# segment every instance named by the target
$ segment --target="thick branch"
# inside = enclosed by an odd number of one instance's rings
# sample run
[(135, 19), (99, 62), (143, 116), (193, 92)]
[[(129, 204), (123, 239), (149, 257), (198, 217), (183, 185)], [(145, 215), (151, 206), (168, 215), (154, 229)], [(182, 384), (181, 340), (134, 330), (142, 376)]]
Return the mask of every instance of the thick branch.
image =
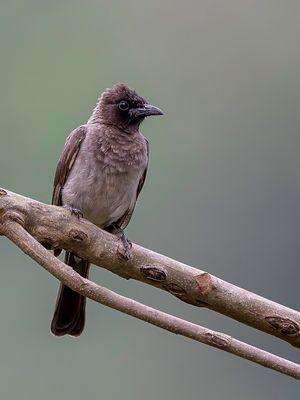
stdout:
[(278, 337), (297, 347), (300, 347), (300, 313), (224, 281), (208, 273), (181, 263), (137, 245), (133, 245), (131, 258), (127, 261), (121, 258), (116, 248), (119, 244), (116, 238), (83, 219), (79, 221), (70, 215), (68, 211), (60, 207), (46, 205), (2, 189), (0, 193), (0, 222), (7, 217), (14, 218), (21, 222), (28, 232), (47, 248), (62, 248), (72, 251), (96, 265), (103, 267), (127, 279), (135, 279), (167, 291), (183, 301), (196, 306), (204, 306), (260, 330)]
[(149, 307), (120, 295), (100, 286), (82, 277), (71, 268), (56, 258), (50, 253), (40, 244), (21, 226), (20, 221), (13, 215), (2, 224), (2, 232), (27, 254), (41, 265), (49, 272), (70, 288), (91, 299), (112, 308), (157, 326), (161, 328), (220, 349), (251, 361), (284, 374), (300, 380), (300, 366), (292, 362), (242, 342), (222, 333), (210, 330), (160, 311)]

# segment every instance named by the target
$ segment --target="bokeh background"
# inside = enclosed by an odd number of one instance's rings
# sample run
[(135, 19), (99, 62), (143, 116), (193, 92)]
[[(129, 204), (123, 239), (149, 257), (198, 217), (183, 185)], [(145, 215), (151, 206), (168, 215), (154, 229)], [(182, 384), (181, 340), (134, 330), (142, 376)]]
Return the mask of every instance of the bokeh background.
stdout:
[[(92, 1), (1, 0), (0, 9), (0, 74), (1, 84), (0, 107), (0, 185), (8, 189), (50, 203), (55, 166), (65, 139), (70, 131), (87, 120), (101, 91), (117, 82), (126, 82), (164, 110), (165, 117), (147, 120), (142, 129), (152, 145), (148, 178), (133, 219), (127, 232), (133, 241), (194, 266), (201, 267), (226, 280), (294, 308), (299, 308), (300, 212), (300, 159), (299, 155), (300, 101), (300, 5), (298, 1), (258, 0)], [(14, 247), (4, 238), (0, 238), (0, 316), (0, 398), (6, 400), (21, 399), (76, 399), (90, 398), (143, 400), (162, 399), (267, 399), (299, 398), (300, 386), (294, 380), (219, 351), (171, 334), (88, 301), (86, 331), (82, 337), (57, 339), (50, 334), (49, 327), (58, 286), (57, 281)], [(164, 293), (136, 282), (125, 281), (100, 268), (93, 268), (92, 278), (115, 291), (261, 347), (267, 350), (299, 362), (297, 350), (276, 339), (207, 310), (195, 309)]]

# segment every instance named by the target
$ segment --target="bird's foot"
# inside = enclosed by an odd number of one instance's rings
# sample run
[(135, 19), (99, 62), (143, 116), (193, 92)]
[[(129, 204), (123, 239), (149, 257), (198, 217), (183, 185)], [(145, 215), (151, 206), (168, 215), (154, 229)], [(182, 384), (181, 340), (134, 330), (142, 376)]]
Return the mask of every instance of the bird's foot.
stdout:
[(122, 247), (123, 247), (121, 251), (119, 250), (120, 255), (126, 260), (128, 260), (130, 257), (132, 247), (132, 243), (125, 235), (123, 231), (117, 235), (119, 240), (122, 242)]
[(83, 217), (83, 214), (81, 210), (68, 205), (64, 205), (63, 207), (70, 211), (71, 214), (76, 216), (78, 219), (78, 220)]
[(118, 246), (118, 252), (121, 257), (127, 261), (130, 258), (132, 246), (132, 242), (126, 237), (123, 229), (119, 227), (116, 223), (112, 223), (111, 225), (105, 228), (106, 231), (111, 233), (117, 237), (118, 241), (122, 241), (122, 246)]
[(122, 248), (120, 248), (119, 246), (118, 251), (122, 258), (126, 259), (127, 261), (130, 257), (132, 247), (132, 243), (126, 236), (124, 232), (120, 227), (116, 226), (114, 226), (114, 231), (113, 233), (117, 236), (118, 240), (122, 242)]

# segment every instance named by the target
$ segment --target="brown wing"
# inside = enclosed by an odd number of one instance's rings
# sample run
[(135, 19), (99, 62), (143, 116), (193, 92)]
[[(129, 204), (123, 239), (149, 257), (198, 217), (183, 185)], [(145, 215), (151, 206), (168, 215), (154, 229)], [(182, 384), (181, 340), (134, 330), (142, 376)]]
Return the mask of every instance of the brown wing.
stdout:
[[(129, 208), (126, 212), (116, 223), (121, 229), (125, 229), (129, 223), (133, 213), (135, 206), (136, 202), (135, 200), (134, 206), (130, 209)], [(145, 138), (147, 149), (147, 164), (142, 176), (140, 180), (137, 188), (136, 199), (136, 201), (138, 197), (143, 187), (146, 178), (148, 165), (149, 155), (149, 143), (147, 139)]]
[(62, 203), (61, 192), (64, 185), (73, 166), (81, 145), (86, 135), (86, 126), (80, 126), (71, 133), (66, 140), (62, 153), (58, 162), (54, 179), (54, 183), (52, 197), (52, 204), (60, 206)]

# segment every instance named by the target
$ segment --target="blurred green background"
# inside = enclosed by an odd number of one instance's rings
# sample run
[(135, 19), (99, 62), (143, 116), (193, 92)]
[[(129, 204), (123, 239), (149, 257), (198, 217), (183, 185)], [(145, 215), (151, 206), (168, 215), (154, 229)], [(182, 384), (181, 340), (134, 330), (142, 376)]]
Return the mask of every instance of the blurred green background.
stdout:
[[(299, 156), (300, 98), (300, 3), (296, 1), (211, 0), (159, 1), (2, 0), (0, 7), (0, 77), (1, 81), (0, 112), (1, 137), (0, 186), (49, 203), (55, 166), (66, 137), (70, 131), (87, 120), (101, 91), (115, 83), (124, 81), (165, 111), (164, 117), (147, 121), (142, 128), (152, 147), (148, 178), (133, 219), (127, 231), (133, 241), (194, 266), (201, 267), (226, 280), (294, 308), (299, 308), (300, 160)], [(89, 301), (85, 334), (78, 339), (53, 337), (49, 330), (58, 284), (56, 280), (19, 251), (5, 239), (1, 238), (0, 316), (0, 399), (80, 399), (84, 398), (125, 399), (265, 399), (299, 398), (299, 384), (294, 380), (219, 351), (168, 333)], [(287, 344), (207, 310), (195, 309), (160, 291), (137, 282), (125, 281), (99, 268), (94, 268), (91, 275), (94, 280), (120, 293), (243, 340), (300, 363), (299, 353)]]

